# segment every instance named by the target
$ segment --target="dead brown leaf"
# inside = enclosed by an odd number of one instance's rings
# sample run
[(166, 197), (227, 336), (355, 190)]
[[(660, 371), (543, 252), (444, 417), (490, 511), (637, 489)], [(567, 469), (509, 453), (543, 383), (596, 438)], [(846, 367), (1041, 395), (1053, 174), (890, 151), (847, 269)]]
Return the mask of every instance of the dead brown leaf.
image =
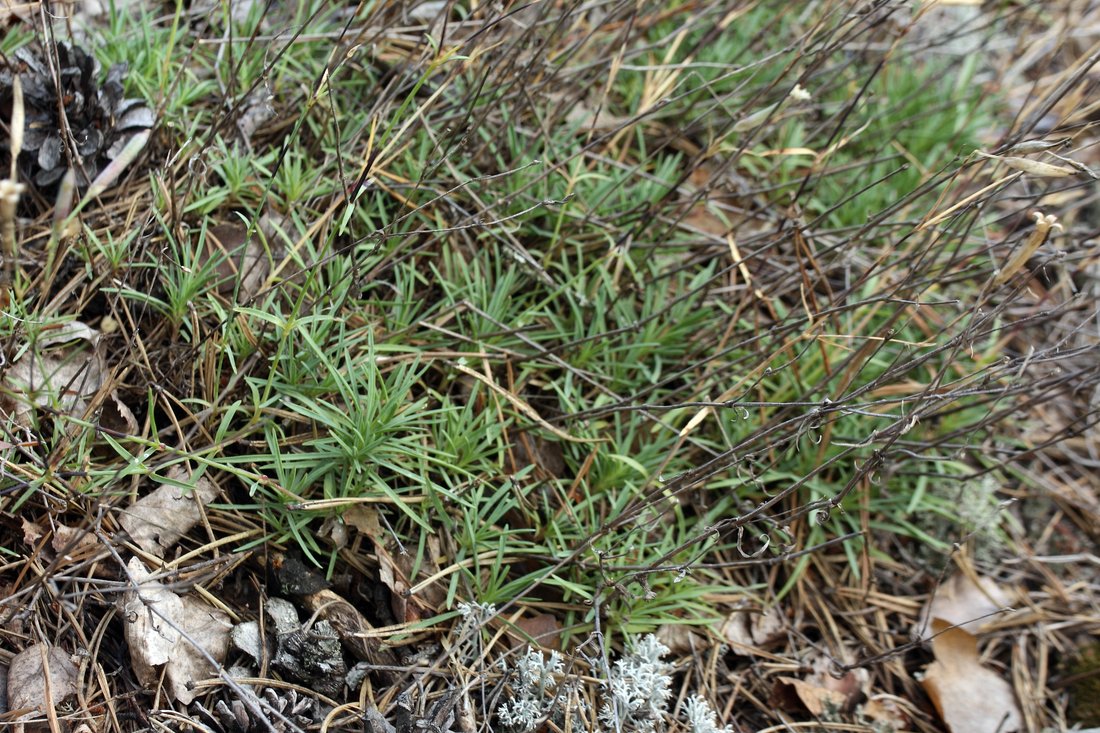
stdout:
[[(202, 507), (211, 502), (218, 495), (218, 488), (205, 475), (192, 482), (188, 473), (182, 466), (176, 465), (169, 469), (166, 482), (123, 512), (119, 520), (122, 526), (138, 546), (147, 552), (158, 557), (164, 557), (164, 552), (174, 546), (202, 517)], [(184, 489), (179, 484), (192, 485), (191, 489)]]
[(687, 624), (679, 623), (666, 623), (657, 628), (657, 636), (659, 641), (670, 649), (670, 654), (680, 656), (689, 655), (695, 650), (703, 648), (708, 643), (704, 637)]
[(189, 704), (197, 694), (193, 688), (194, 682), (213, 675), (224, 660), (228, 648), (231, 625), (225, 613), (192, 596), (180, 597), (153, 578), (139, 558), (133, 558), (126, 567), (137, 588), (124, 594), (122, 606), (126, 638), (134, 671), (141, 683), (150, 686), (157, 681), (160, 667), (164, 667), (165, 678), (170, 694), (181, 703)]
[(910, 727), (911, 721), (896, 700), (884, 695), (875, 695), (860, 707), (857, 712), (884, 730), (903, 730)]
[(195, 682), (216, 675), (219, 666), (225, 659), (229, 644), (229, 636), (232, 626), (228, 615), (194, 595), (189, 594), (181, 597), (183, 616), (178, 620), (182, 633), (180, 641), (166, 669), (166, 680), (175, 699), (187, 705), (199, 693), (193, 689)]
[(214, 225), (208, 228), (206, 234), (206, 247), (208, 256), (219, 258), (216, 267), (219, 280), (218, 292), (230, 296), (239, 285), (239, 296), (244, 299), (250, 298), (258, 293), (272, 268), (271, 262), (263, 244), (264, 238), (270, 240), (263, 223), (250, 227), (245, 222), (237, 220)]
[(349, 648), (358, 660), (377, 665), (391, 665), (396, 663), (391, 651), (381, 649), (377, 638), (372, 635), (373, 627), (370, 623), (350, 602), (331, 590), (322, 591), (301, 597), (307, 608), (322, 620), (327, 621), (340, 637), (342, 643)]
[(329, 539), (335, 549), (343, 549), (348, 544), (348, 537), (347, 526), (341, 517), (335, 516), (330, 516), (325, 518), (318, 530), (318, 534)]
[[(426, 549), (417, 568), (417, 555), (392, 549), (383, 537), (375, 510), (364, 508), (350, 517), (345, 515), (346, 520), (372, 538), (379, 563), (379, 578), (391, 592), (391, 609), (398, 622), (414, 622), (438, 612), (446, 598), (446, 590), (439, 581), (423, 584), (424, 579), (434, 577), (439, 571), (439, 539), (433, 536), (428, 538)], [(417, 572), (414, 579), (413, 574), (414, 566)], [(351, 507), (349, 513), (358, 507)]]
[(53, 715), (58, 706), (77, 694), (78, 669), (68, 654), (60, 648), (43, 643), (38, 643), (27, 648), (13, 657), (9, 666), (7, 689), (9, 709), (13, 711), (27, 711), (23, 717), (35, 717), (43, 713)]
[(515, 626), (523, 634), (509, 633), (519, 646), (525, 646), (528, 642), (528, 637), (544, 648), (551, 649), (560, 649), (562, 627), (560, 621), (553, 614), (543, 613), (530, 616), (525, 616), (515, 621)]
[(786, 628), (786, 618), (775, 606), (761, 611), (751, 609), (736, 611), (728, 616), (721, 628), (721, 634), (735, 647), (735, 651), (755, 647), (764, 648), (783, 638)]
[(928, 640), (931, 636), (931, 620), (940, 619), (951, 625), (956, 625), (972, 634), (978, 633), (983, 626), (993, 620), (997, 611), (1012, 605), (1012, 598), (1008, 592), (991, 579), (979, 578), (977, 584), (967, 573), (958, 573), (949, 578), (937, 591), (922, 610), (918, 624), (914, 631), (914, 638)]
[[(851, 669), (839, 676), (833, 673), (831, 660), (824, 656), (817, 656), (811, 664), (811, 672), (803, 679), (788, 677), (779, 677), (772, 697), (780, 702), (796, 707), (795, 700), (815, 716), (821, 716), (828, 713), (849, 712), (868, 691), (870, 684), (869, 673), (863, 668)], [(849, 655), (842, 655), (842, 659), (847, 659)]]
[(846, 709), (847, 697), (842, 693), (824, 688), (807, 681), (791, 677), (777, 677), (772, 696), (773, 702), (788, 710), (797, 709), (800, 705), (817, 718), (827, 714), (834, 715)]
[(391, 610), (399, 623), (413, 623), (420, 620), (423, 616), (420, 605), (414, 599), (410, 592), (410, 585), (406, 569), (411, 565), (409, 553), (392, 554), (383, 544), (377, 543), (375, 548), (379, 563), (379, 571), (380, 579), (391, 592), (390, 599)]
[[(65, 553), (61, 560), (63, 565), (68, 565), (85, 560), (97, 554), (103, 549), (95, 535), (87, 530), (72, 528), (65, 525), (56, 525), (53, 529), (49, 545), (41, 549), (43, 560), (52, 561), (57, 556), (53, 553)], [(22, 521), (23, 539), (29, 549), (34, 550), (49, 530), (23, 517)]]
[(22, 524), (24, 542), (31, 550), (35, 547), (45, 534), (46, 530), (40, 525), (25, 518), (21, 518)]
[(110, 399), (104, 402), (99, 419), (99, 424), (103, 427), (119, 432), (124, 432), (132, 435), (138, 433), (139, 427), (136, 417), (132, 411), (121, 399), (115, 389), (109, 395)]
[(83, 529), (69, 527), (65, 525), (56, 525), (51, 545), (56, 553), (65, 553), (62, 559), (67, 563), (79, 562), (97, 554), (103, 549), (95, 534)]
[(356, 503), (348, 507), (343, 514), (344, 523), (354, 527), (362, 534), (375, 541), (381, 541), (383, 537), (383, 531), (376, 507), (368, 504)]
[(35, 406), (53, 408), (70, 415), (82, 415), (90, 400), (102, 386), (106, 378), (107, 368), (98, 348), (100, 335), (98, 331), (75, 319), (42, 333), (25, 353), (11, 365), (4, 377), (8, 388), (24, 398), (16, 400), (13, 418), (23, 427), (32, 427), (31, 412)]
[(1007, 733), (1022, 730), (1023, 722), (1012, 688), (998, 673), (981, 664), (976, 637), (961, 628), (952, 628), (950, 624), (940, 619), (934, 619), (932, 625), (935, 635), (931, 643), (936, 660), (928, 666), (922, 684), (948, 729), (954, 733)]
[(123, 616), (125, 620), (125, 634), (135, 674), (142, 684), (148, 686), (154, 684), (157, 678), (156, 668), (168, 663), (179, 641), (179, 632), (174, 625), (183, 614), (182, 602), (179, 597), (155, 580), (147, 580), (152, 576), (138, 558), (132, 558), (127, 567), (133, 580), (138, 586), (137, 590), (128, 591), (123, 598)]

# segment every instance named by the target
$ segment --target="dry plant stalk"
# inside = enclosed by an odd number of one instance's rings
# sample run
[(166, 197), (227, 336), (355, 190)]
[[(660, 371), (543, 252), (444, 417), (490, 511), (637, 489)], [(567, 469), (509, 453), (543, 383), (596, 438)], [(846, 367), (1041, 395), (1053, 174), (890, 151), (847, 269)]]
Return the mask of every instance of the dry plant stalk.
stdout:
[(7, 285), (14, 281), (15, 260), (17, 253), (15, 216), (19, 198), (25, 187), (17, 181), (17, 159), (22, 150), (25, 121), (25, 112), (20, 78), (16, 73), (12, 80), (12, 107), (10, 133), (11, 168), (8, 180), (0, 181), (0, 243), (2, 243), (3, 268), (0, 272), (0, 284)]
[(1008, 281), (1026, 262), (1047, 239), (1052, 228), (1061, 230), (1062, 226), (1058, 223), (1055, 215), (1045, 215), (1041, 212), (1037, 211), (1032, 213), (1036, 223), (1036, 227), (1024, 244), (1003, 268), (995, 276), (992, 283), (994, 287), (998, 287)]
[(3, 248), (3, 268), (0, 274), (0, 284), (6, 286), (11, 284), (14, 280), (15, 261), (17, 254), (15, 215), (20, 196), (24, 189), (24, 185), (12, 180), (0, 180), (0, 238)]
[(12, 78), (12, 105), (10, 139), (9, 146), (11, 154), (11, 167), (9, 177), (12, 182), (16, 181), (17, 159), (22, 150), (25, 124), (25, 113), (22, 89), (20, 77), (16, 74)]

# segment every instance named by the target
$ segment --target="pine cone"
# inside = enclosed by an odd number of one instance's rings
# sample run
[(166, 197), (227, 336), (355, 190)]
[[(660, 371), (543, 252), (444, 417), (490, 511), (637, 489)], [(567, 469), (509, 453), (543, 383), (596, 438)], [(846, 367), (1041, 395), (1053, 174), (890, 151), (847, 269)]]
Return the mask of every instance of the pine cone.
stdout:
[[(260, 708), (264, 710), (266, 718), (277, 733), (291, 733), (296, 728), (303, 729), (317, 722), (315, 701), (307, 697), (299, 697), (295, 689), (264, 688), (257, 702)], [(217, 733), (266, 733), (269, 729), (266, 723), (254, 715), (239, 698), (228, 702), (223, 699), (217, 701), (212, 712), (198, 702), (192, 703), (192, 711), (196, 719)]]
[[(0, 109), (10, 120), (13, 74), (19, 75), (23, 90), (26, 125), (19, 166), (24, 176), (42, 191), (55, 185), (71, 166), (76, 172), (78, 188), (86, 188), (104, 167), (119, 154), (132, 135), (155, 125), (155, 114), (141, 99), (123, 99), (123, 82), (127, 69), (126, 64), (116, 64), (110, 68), (101, 86), (98, 82), (100, 67), (98, 61), (79, 47), (62, 43), (56, 46), (59, 74), (55, 81), (47, 57), (26, 47), (15, 50), (11, 67), (0, 70)], [(63, 108), (72, 144), (65, 146), (59, 111)]]

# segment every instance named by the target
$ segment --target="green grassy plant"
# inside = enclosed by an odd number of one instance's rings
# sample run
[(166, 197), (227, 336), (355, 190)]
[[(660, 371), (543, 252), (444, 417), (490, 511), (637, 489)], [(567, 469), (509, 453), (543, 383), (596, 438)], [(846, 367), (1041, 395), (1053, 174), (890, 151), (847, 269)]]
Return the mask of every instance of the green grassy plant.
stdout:
[[(130, 21), (116, 8), (94, 49), (104, 64), (126, 61), (132, 91), (156, 103), (162, 121), (146, 169), (117, 191), (117, 208), (87, 212), (68, 267), (38, 289), (51, 297), (13, 304), (0, 332), (6, 344), (33, 344), (33, 331), (65, 315), (85, 317), (106, 333), (112, 371), (102, 391), (131, 406), (135, 423), (119, 429), (52, 407), (52, 426), (32, 425), (42, 461), (23, 470), (11, 509), (64, 493), (64, 476), (80, 475), (80, 496), (113, 509), (175, 463), (194, 465), (225, 490), (208, 517), (211, 534), (184, 547), (235, 537), (221, 552), (295, 550), (333, 578), (348, 567), (377, 571), (379, 545), (392, 542), (414, 585), (433, 580), (445, 593), (434, 618), (392, 618), (403, 634), (449, 624), (460, 601), (495, 607), (512, 633), (515, 619), (545, 611), (559, 624), (565, 645), (607, 644), (675, 625), (715, 634), (737, 601), (760, 607), (805, 598), (827, 563), (853, 584), (867, 583), (902, 550), (924, 559), (933, 575), (955, 545), (980, 535), (992, 557), (1009, 539), (984, 438), (1010, 427), (1030, 384), (999, 358), (1020, 345), (1002, 332), (1022, 294), (993, 288), (990, 249), (1014, 233), (975, 206), (932, 219), (987, 182), (968, 157), (999, 118), (998, 100), (975, 88), (976, 62), (944, 66), (828, 1), (784, 14), (768, 2), (728, 8), (681, 2), (603, 16), (557, 2), (484, 26), (489, 9), (453, 9), (446, 27), (391, 14), (384, 3), (301, 2), (197, 16), (183, 9)], [(212, 227), (230, 222), (253, 234), (263, 282), (246, 284), (233, 258), (212, 245)], [(381, 536), (369, 536), (342, 523), (359, 503), (377, 509)], [(266, 103), (273, 113), (247, 136), (237, 122)], [(987, 209), (1007, 205), (998, 189), (982, 199)]]

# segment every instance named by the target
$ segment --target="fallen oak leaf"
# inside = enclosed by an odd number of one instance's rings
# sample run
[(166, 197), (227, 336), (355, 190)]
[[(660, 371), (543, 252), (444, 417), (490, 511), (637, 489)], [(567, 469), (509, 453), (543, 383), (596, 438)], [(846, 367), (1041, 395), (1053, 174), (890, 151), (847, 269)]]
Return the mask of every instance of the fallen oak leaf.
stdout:
[(4, 377), (7, 389), (25, 399), (17, 399), (13, 416), (17, 423), (25, 427), (32, 427), (30, 416), (34, 407), (51, 407), (70, 415), (80, 415), (105, 382), (108, 369), (99, 349), (100, 333), (80, 321), (70, 321), (44, 331), (11, 366)]
[(991, 669), (982, 665), (975, 636), (940, 619), (934, 619), (932, 624), (935, 635), (931, 641), (936, 660), (927, 667), (922, 684), (945, 724), (952, 733), (1009, 733), (1023, 729), (1022, 717), (1010, 684)]
[(214, 500), (218, 493), (218, 487), (204, 475), (191, 482), (189, 473), (180, 464), (170, 468), (161, 486), (125, 510), (120, 517), (119, 522), (136, 544), (146, 552), (157, 557), (164, 557), (164, 553), (178, 542), (202, 518), (202, 507)]
[(192, 596), (180, 597), (157, 581), (138, 558), (132, 558), (126, 569), (137, 588), (125, 592), (122, 602), (125, 634), (134, 671), (142, 685), (151, 686), (158, 680), (160, 667), (164, 667), (164, 675), (170, 694), (181, 703), (189, 705), (197, 694), (193, 688), (195, 682), (216, 673), (217, 667), (224, 661), (228, 648), (231, 625), (225, 613)]
[(801, 679), (790, 677), (778, 677), (772, 695), (772, 702), (788, 710), (797, 709), (799, 703), (814, 717), (821, 717), (827, 714), (834, 715), (847, 709), (847, 696), (840, 692), (824, 688)]
[(179, 641), (179, 632), (174, 622), (184, 614), (181, 598), (156, 581), (150, 579), (152, 575), (138, 558), (132, 558), (126, 567), (137, 589), (124, 593), (122, 607), (125, 624), (125, 637), (129, 648), (132, 665), (139, 682), (147, 686), (154, 684), (158, 676), (156, 668), (168, 663)]
[(77, 694), (78, 669), (68, 654), (58, 647), (38, 642), (13, 657), (8, 670), (7, 693), (9, 709), (13, 711), (27, 710), (18, 720), (34, 718), (43, 713), (52, 718), (56, 718), (56, 708)]
[(998, 612), (1011, 606), (1012, 600), (1008, 592), (990, 578), (978, 578), (976, 583), (967, 573), (959, 573), (950, 577), (936, 592), (922, 610), (918, 624), (912, 636), (926, 641), (932, 636), (931, 620), (939, 619), (975, 634)]

